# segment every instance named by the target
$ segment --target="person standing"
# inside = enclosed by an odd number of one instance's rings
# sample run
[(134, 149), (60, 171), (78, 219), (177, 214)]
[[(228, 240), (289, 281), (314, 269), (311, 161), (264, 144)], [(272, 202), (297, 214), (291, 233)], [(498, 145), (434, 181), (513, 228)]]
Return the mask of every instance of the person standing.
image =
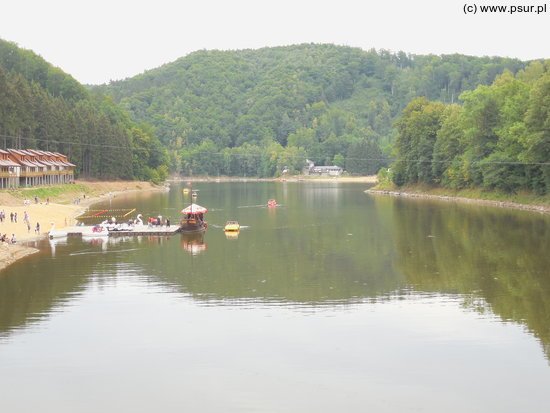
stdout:
[(35, 231), (37, 234), (40, 234), (40, 225), (37, 221)]

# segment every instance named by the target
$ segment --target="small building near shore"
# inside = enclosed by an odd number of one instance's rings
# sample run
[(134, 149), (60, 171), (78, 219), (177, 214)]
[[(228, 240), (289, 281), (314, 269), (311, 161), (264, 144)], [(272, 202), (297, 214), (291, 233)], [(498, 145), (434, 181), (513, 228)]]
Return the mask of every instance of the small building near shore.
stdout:
[(307, 159), (306, 161), (308, 165), (305, 171), (308, 175), (331, 176), (340, 176), (343, 172), (343, 168), (336, 166), (315, 166), (313, 162)]
[(0, 149), (0, 189), (8, 188), (29, 187), (69, 183), (74, 181), (74, 173), (75, 165), (68, 161), (67, 156), (59, 153), (32, 149), (10, 149), (4, 150)]
[(19, 163), (13, 161), (10, 156), (10, 152), (0, 149), (0, 189), (12, 188), (19, 186), (19, 179), (21, 167)]

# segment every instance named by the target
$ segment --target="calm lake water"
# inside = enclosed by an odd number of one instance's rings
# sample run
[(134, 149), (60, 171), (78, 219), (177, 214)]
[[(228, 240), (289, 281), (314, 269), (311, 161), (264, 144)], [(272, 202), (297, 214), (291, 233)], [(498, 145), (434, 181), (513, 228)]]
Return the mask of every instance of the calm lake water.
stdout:
[[(550, 405), (550, 218), (539, 214), (477, 206), (366, 195), (361, 184), (248, 182), (244, 183), (197, 183), (198, 203), (208, 208), (209, 227), (204, 237), (140, 237), (40, 242), (41, 252), (0, 271), (0, 412), (367, 412), (547, 412)], [(112, 208), (134, 207), (146, 217), (160, 215), (177, 221), (180, 210), (190, 202), (175, 184), (169, 193), (137, 194), (101, 205)], [(244, 227), (236, 239), (227, 239), (222, 230), (225, 220), (238, 220)], [(272, 197), (282, 205), (274, 209), (263, 206)]]

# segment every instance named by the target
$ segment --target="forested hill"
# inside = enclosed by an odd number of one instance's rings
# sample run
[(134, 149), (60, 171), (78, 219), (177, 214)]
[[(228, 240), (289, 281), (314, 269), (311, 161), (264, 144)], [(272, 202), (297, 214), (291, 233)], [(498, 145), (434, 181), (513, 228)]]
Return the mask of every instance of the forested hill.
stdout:
[(395, 159), (388, 176), (396, 185), (411, 184), (435, 184), (454, 189), (470, 188), (474, 187), (511, 193), (527, 190), (539, 195), (550, 194), (550, 60), (533, 62), (514, 76), (510, 73), (501, 74), (490, 86), (483, 85), (461, 95), (462, 105), (448, 105), (421, 97), (410, 102), (404, 110), (397, 123), (398, 134), (394, 146)]
[(306, 157), (318, 164), (339, 164), (352, 173), (374, 173), (384, 164), (395, 134), (393, 125), (396, 118), (411, 100), (419, 96), (448, 103), (456, 102), (460, 93), (483, 84), (491, 84), (495, 78), (506, 70), (514, 73), (525, 67), (525, 63), (515, 59), (465, 56), (461, 55), (423, 56), (329, 45), (304, 44), (294, 46), (235, 51), (198, 51), (171, 63), (132, 78), (99, 87), (131, 113), (134, 120), (151, 123), (158, 137), (171, 151), (173, 164), (187, 172), (214, 174), (273, 176), (285, 167), (299, 171)]
[(61, 152), (68, 155), (71, 162), (77, 165), (76, 176), (83, 177), (161, 180), (167, 175), (167, 160), (165, 149), (151, 132), (137, 125), (112, 99), (96, 92), (91, 92), (73, 78), (31, 51), (19, 48), (16, 44), (0, 39), (0, 148), (37, 149)]

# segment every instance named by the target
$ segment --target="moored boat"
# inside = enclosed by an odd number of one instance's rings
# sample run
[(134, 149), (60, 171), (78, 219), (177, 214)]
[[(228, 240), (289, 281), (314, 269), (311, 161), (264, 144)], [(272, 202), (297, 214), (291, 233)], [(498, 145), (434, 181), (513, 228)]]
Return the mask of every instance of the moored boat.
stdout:
[(206, 230), (207, 226), (207, 222), (204, 220), (204, 216), (208, 211), (207, 209), (199, 205), (193, 203), (181, 211), (183, 216), (180, 223), (180, 227), (179, 231), (184, 233), (197, 232), (202, 232)]
[(99, 237), (105, 237), (109, 236), (109, 232), (106, 226), (105, 226), (101, 224), (97, 224), (90, 227), (84, 227), (84, 228), (81, 233), (83, 238), (84, 237), (90, 237), (94, 238)]
[(48, 232), (48, 238), (50, 239), (67, 237), (68, 234), (67, 231), (55, 229), (55, 224), (53, 223), (51, 223), (51, 227), (49, 231)]

